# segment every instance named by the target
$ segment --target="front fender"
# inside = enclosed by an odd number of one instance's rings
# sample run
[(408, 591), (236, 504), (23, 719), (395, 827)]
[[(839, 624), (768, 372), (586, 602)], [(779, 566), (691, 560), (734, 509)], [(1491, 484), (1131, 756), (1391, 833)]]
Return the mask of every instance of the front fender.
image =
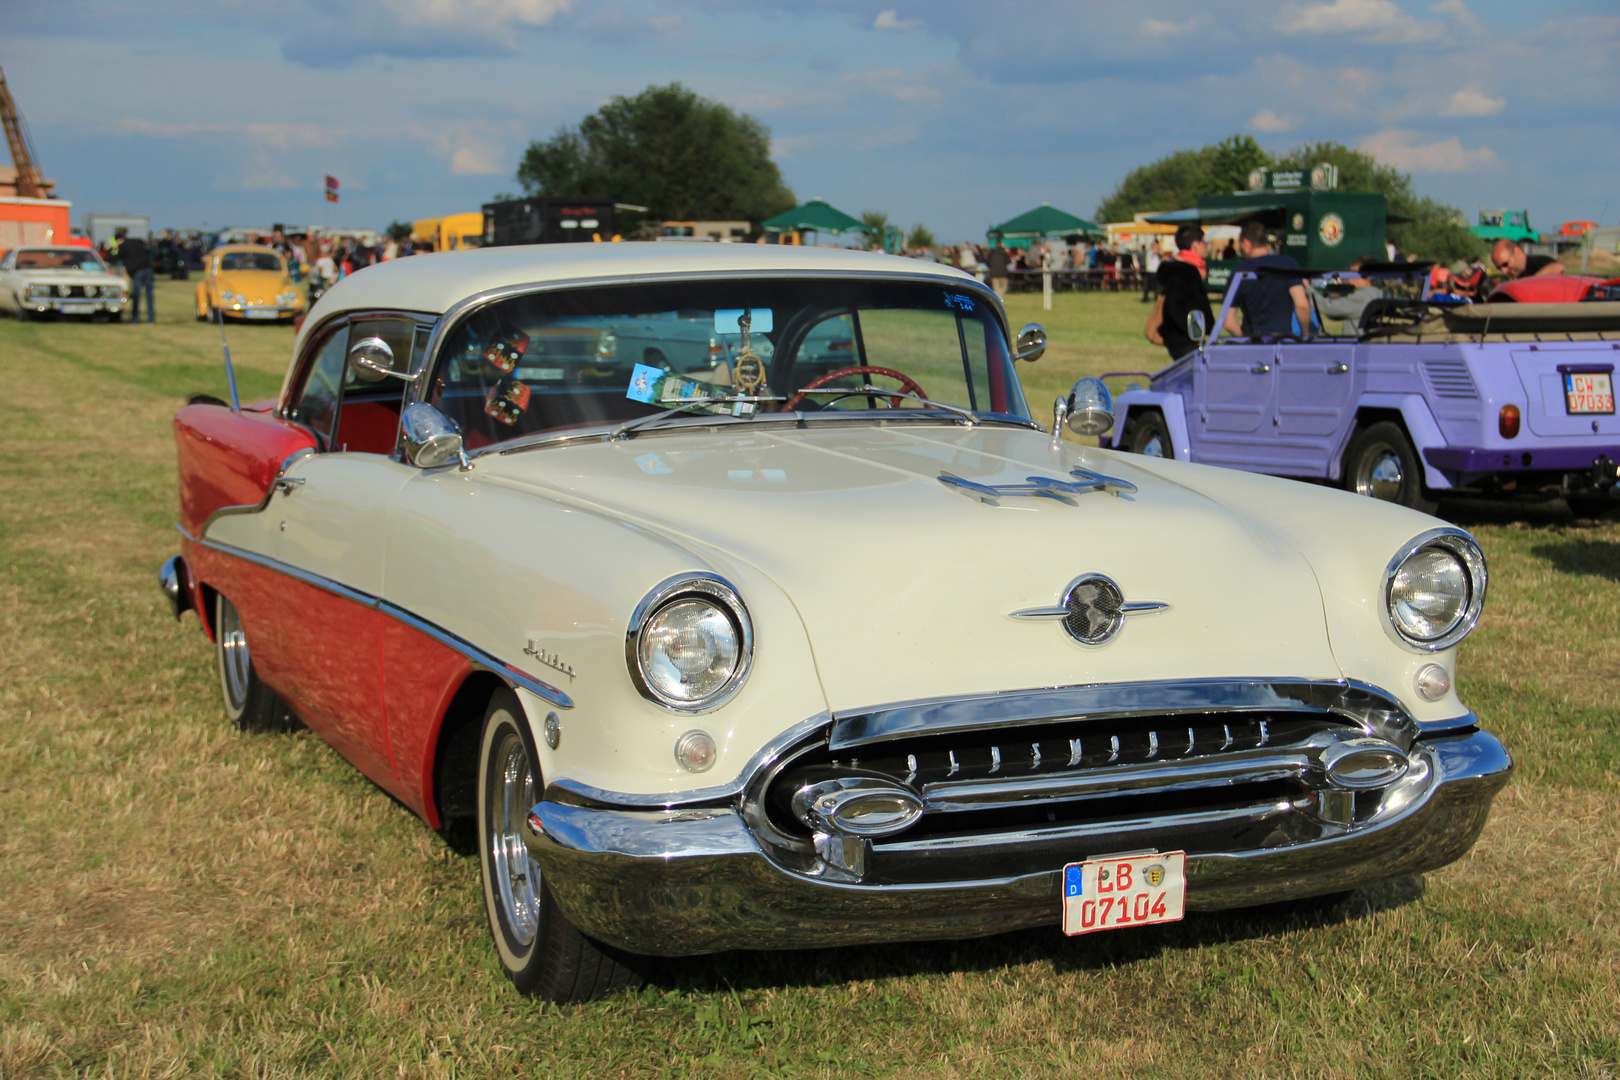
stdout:
[[(1358, 403), (1358, 410), (1383, 410), (1399, 412), (1424, 470), (1425, 483), (1432, 489), (1450, 489), (1454, 486), (1444, 473), (1426, 461), (1423, 453), (1426, 448), (1449, 445), (1423, 396), (1416, 394), (1396, 394), (1371, 392), (1363, 394)], [(1345, 451), (1357, 427), (1351, 424), (1331, 464), (1332, 474), (1335, 479), (1342, 478), (1342, 465)]]
[(1157, 407), (1163, 416), (1170, 434), (1176, 460), (1191, 462), (1190, 441), (1186, 419), (1185, 399), (1180, 393), (1138, 389), (1125, 391), (1116, 397), (1116, 421), (1110, 436), (1112, 447), (1123, 449), (1123, 437), (1133, 409), (1139, 412)]

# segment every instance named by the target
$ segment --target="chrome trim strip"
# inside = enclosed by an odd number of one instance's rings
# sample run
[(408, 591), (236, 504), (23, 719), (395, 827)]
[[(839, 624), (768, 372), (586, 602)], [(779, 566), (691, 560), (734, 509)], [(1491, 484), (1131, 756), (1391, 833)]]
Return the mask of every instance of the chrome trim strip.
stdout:
[(1112, 838), (1135, 831), (1190, 828), (1244, 821), (1261, 821), (1291, 812), (1292, 806), (1287, 801), (1264, 803), (1241, 807), (1167, 814), (1148, 817), (1113, 819), (1102, 822), (1032, 828), (1010, 832), (881, 842), (878, 850), (882, 853), (926, 854), (931, 853), (957, 853), (1022, 843), (1037, 843), (1081, 839), (1092, 836), (1108, 836)]
[(1274, 679), (1206, 679), (1046, 688), (897, 703), (837, 715), (828, 745), (837, 751), (905, 737), (945, 732), (983, 730), (1044, 723), (1194, 712), (1312, 711), (1344, 716), (1371, 734), (1386, 738), (1405, 751), (1421, 729), (1394, 697), (1370, 685), (1349, 680), (1327, 682), (1278, 678)]
[(728, 783), (700, 789), (690, 789), (660, 794), (633, 794), (604, 790), (566, 777), (548, 783), (543, 796), (548, 802), (587, 806), (653, 810), (673, 808), (728, 799), (739, 795), (761, 772), (777, 762), (782, 754), (826, 726), (832, 720), (829, 713), (821, 712), (798, 723), (768, 741), (739, 769), (738, 778)]
[(289, 454), (280, 464), (275, 475), (258, 504), (244, 504), (221, 507), (213, 511), (204, 522), (200, 530), (200, 536), (206, 536), (209, 528), (216, 520), (222, 517), (245, 514), (256, 514), (266, 509), (276, 493), (282, 490), (290, 495), (290, 490), (283, 486), (283, 479), (288, 469), (305, 458), (319, 453), (314, 447), (304, 447)]
[[(1069, 613), (1067, 607), (1025, 609), (1008, 613), (1009, 617), (1023, 619), (1059, 619), (1067, 617)], [(1167, 602), (1153, 601), (1127, 602), (1121, 605), (1120, 610), (1123, 615), (1146, 614), (1168, 609), (1171, 605)]]
[(529, 691), (560, 708), (573, 709), (575, 704), (567, 693), (505, 662), (449, 631), (383, 599), (273, 558), (206, 538), (198, 541), (204, 548), (261, 566), (365, 607), (372, 608), (425, 634), (466, 657), (477, 668), (491, 672), (515, 687)]

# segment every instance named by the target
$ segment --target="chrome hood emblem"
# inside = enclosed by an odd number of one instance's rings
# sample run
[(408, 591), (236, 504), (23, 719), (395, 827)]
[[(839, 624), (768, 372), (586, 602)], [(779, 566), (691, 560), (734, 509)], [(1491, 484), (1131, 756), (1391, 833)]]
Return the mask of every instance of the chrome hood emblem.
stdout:
[(1077, 641), (1085, 645), (1100, 646), (1110, 641), (1120, 632), (1127, 616), (1150, 613), (1167, 609), (1171, 605), (1160, 601), (1126, 601), (1120, 588), (1112, 579), (1100, 574), (1086, 574), (1070, 583), (1060, 597), (1060, 606), (1021, 610), (1010, 613), (1014, 619), (1060, 619), (1066, 631)]

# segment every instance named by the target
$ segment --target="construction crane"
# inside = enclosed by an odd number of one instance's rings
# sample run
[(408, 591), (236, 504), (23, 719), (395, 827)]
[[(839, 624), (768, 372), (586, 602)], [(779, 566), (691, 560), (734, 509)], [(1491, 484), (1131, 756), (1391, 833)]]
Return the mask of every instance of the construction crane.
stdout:
[(26, 126), (7, 87), (3, 74), (0, 70), (0, 122), (4, 127), (16, 173), (15, 184), (17, 196), (27, 198), (46, 198), (49, 192), (36, 163), (36, 159)]

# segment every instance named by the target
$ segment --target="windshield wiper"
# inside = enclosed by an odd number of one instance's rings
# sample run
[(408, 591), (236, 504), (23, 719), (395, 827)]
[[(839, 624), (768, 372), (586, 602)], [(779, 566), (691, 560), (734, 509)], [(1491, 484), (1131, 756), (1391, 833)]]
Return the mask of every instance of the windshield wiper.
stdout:
[(837, 395), (825, 404), (831, 404), (846, 397), (868, 396), (904, 398), (922, 403), (930, 408), (942, 410), (954, 414), (968, 427), (973, 427), (979, 420), (978, 414), (970, 410), (905, 392), (880, 388), (869, 384), (858, 388), (810, 388), (799, 390), (798, 394), (818, 394), (829, 393)]
[[(606, 438), (610, 441), (628, 437), (633, 432), (658, 420), (687, 413), (706, 405), (746, 403), (753, 404), (784, 401), (783, 397), (773, 396), (729, 394), (704, 396), (683, 401), (677, 407), (628, 420), (614, 429)], [(715, 418), (738, 419), (742, 417), (732, 414), (714, 414)], [(749, 415), (759, 415), (757, 411)]]

